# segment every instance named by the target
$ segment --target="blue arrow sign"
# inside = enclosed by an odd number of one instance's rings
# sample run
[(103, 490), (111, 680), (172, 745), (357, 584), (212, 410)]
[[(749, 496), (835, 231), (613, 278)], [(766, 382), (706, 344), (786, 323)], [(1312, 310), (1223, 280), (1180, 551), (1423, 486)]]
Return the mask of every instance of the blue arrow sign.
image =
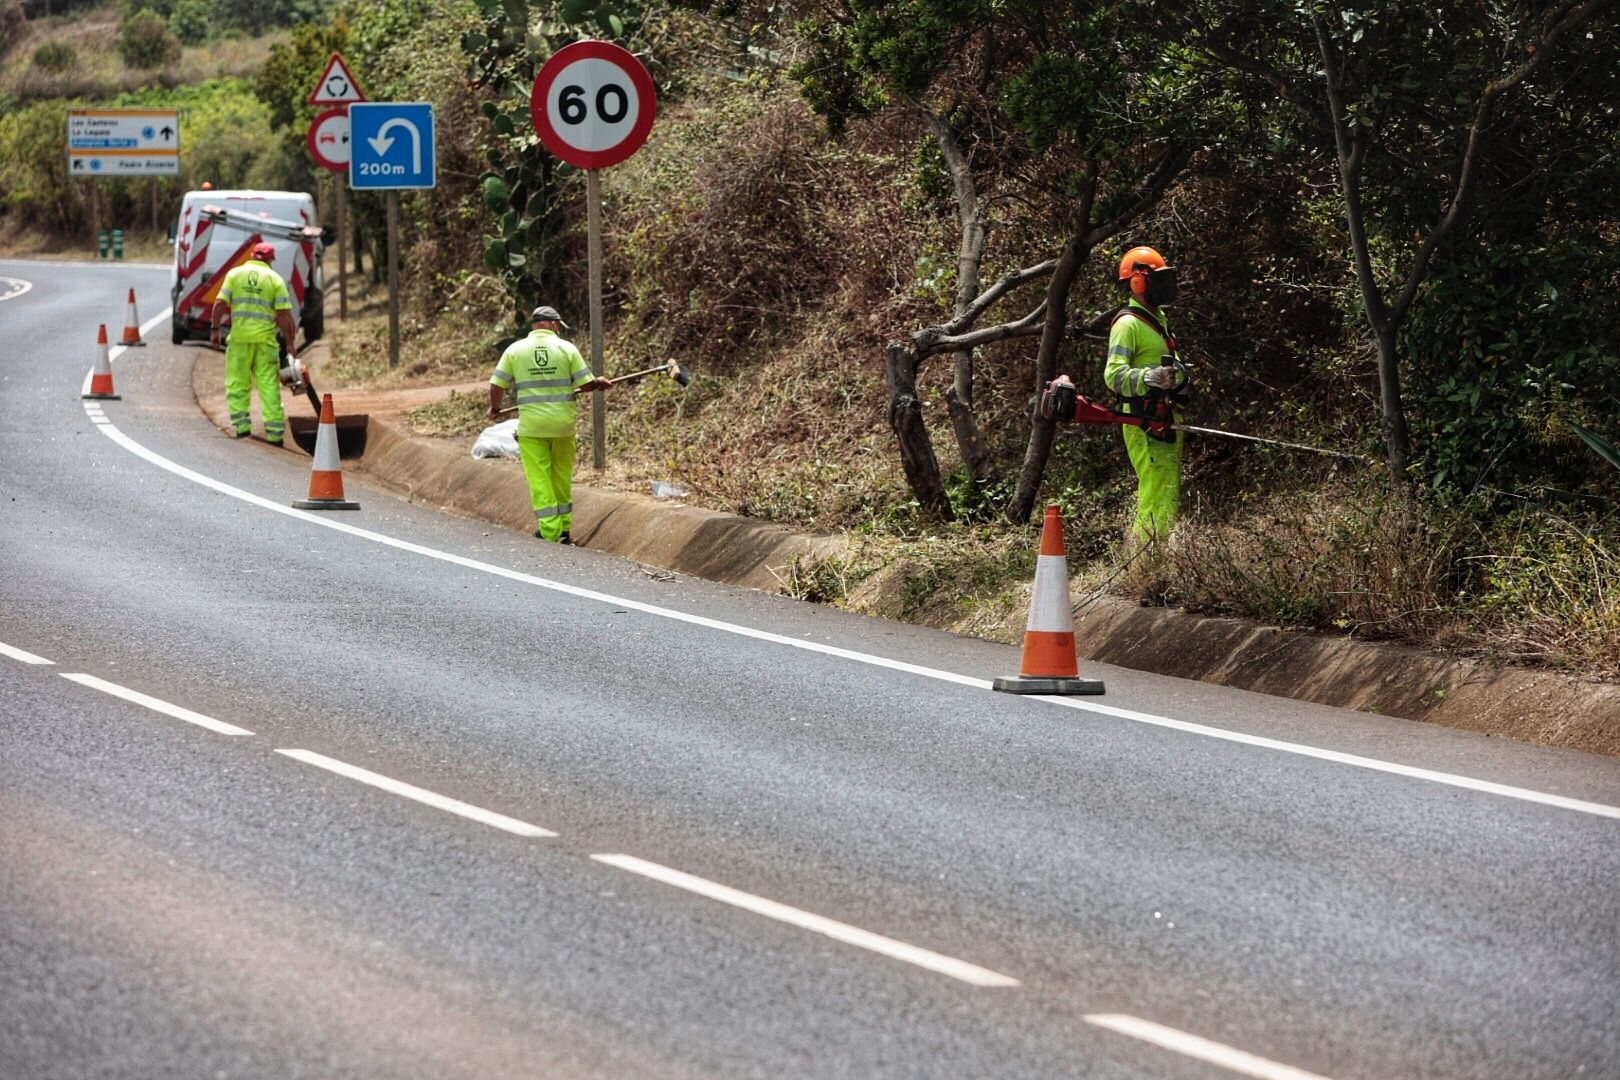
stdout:
[(431, 103), (374, 102), (349, 104), (348, 109), (351, 129), (350, 188), (357, 190), (417, 189), (434, 187), (436, 183), (434, 110)]

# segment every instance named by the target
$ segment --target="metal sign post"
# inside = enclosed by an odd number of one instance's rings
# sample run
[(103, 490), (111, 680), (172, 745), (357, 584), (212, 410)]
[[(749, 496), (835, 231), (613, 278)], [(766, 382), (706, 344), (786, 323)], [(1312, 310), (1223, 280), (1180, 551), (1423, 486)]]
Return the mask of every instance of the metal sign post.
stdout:
[[(346, 104), (323, 111), (313, 119), (307, 133), (306, 142), (313, 160), (319, 167), (336, 172), (347, 172), (351, 156), (351, 127)], [(337, 183), (337, 221), (339, 264), (339, 318), (347, 319), (345, 259), (346, 255), (347, 209), (346, 187), (341, 183)]]
[(355, 190), (383, 190), (387, 192), (387, 249), (390, 303), (390, 366), (397, 366), (399, 355), (398, 312), (398, 189), (428, 189), (436, 185), (436, 160), (434, 106), (429, 103), (376, 102), (352, 104), (349, 109), (351, 132), (349, 182)]
[[(538, 72), (531, 94), (531, 120), (546, 149), (559, 159), (585, 171), (587, 186), (589, 307), (592, 372), (600, 378), (604, 370), (602, 334), (602, 278), (601, 169), (627, 160), (646, 140), (656, 113), (656, 91), (649, 74), (635, 55), (612, 43), (589, 40), (571, 44), (553, 55)], [(594, 394), (592, 407), (593, 465), (597, 470), (605, 467), (605, 403), (601, 394)]]
[[(602, 315), (601, 186), (599, 169), (586, 169), (587, 191), (590, 361), (592, 374), (600, 378), (604, 373)], [(592, 394), (593, 468), (605, 468), (605, 402), (603, 393)]]

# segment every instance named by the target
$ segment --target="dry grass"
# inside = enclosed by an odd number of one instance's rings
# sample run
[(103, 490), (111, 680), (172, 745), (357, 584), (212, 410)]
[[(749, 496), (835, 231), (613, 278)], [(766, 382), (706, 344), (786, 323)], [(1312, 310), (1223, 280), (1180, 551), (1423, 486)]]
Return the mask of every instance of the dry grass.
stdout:
[[(95, 240), (87, 234), (76, 238), (32, 228), (15, 214), (0, 216), (0, 256), (58, 261), (84, 261), (97, 259)], [(124, 261), (169, 264), (173, 259), (173, 250), (167, 239), (166, 231), (126, 230), (124, 237)]]
[[(174, 87), (230, 76), (251, 77), (257, 74), (273, 45), (289, 40), (289, 31), (279, 31), (258, 37), (232, 36), (184, 48), (177, 64), (150, 72), (126, 69), (115, 48), (123, 15), (123, 5), (110, 3), (89, 11), (30, 22), (28, 35), (18, 41), (0, 65), (0, 93), (24, 100), (60, 97), (98, 99), (153, 86)], [(36, 48), (47, 43), (66, 44), (76, 52), (76, 63), (64, 72), (43, 71), (31, 63)]]

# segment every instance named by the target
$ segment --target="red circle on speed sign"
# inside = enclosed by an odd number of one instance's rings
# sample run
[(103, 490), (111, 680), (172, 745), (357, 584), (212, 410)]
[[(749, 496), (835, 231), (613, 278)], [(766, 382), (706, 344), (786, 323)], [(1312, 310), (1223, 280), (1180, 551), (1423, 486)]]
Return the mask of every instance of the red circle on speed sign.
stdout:
[(579, 168), (594, 169), (615, 165), (627, 159), (646, 141), (656, 113), (656, 92), (651, 77), (642, 63), (630, 51), (609, 42), (589, 40), (571, 44), (549, 58), (536, 77), (531, 96), (531, 115), (535, 130), (548, 151), (558, 158)]

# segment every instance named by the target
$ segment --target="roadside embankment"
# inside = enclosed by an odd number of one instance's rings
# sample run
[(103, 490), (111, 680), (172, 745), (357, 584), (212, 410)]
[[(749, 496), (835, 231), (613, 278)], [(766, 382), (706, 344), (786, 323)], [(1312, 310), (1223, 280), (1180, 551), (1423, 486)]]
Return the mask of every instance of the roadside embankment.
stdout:
[[(1275, 695), (1590, 752), (1620, 756), (1620, 687), (1532, 669), (1488, 665), (1397, 645), (1364, 642), (1268, 627), (1244, 619), (1203, 617), (1102, 597), (1078, 615), (1076, 634), (1081, 658)], [(837, 556), (847, 548), (841, 537), (806, 535), (741, 516), (674, 504), (639, 495), (576, 485), (574, 537), (579, 544), (654, 566), (745, 587), (781, 592), (796, 570)], [(400, 414), (448, 390), (440, 387), (343, 394), (340, 412), (368, 412), (372, 423), (364, 456), (353, 464), (369, 478), (412, 499), (523, 532), (532, 532), (532, 515), (518, 462), (471, 459), (466, 442), (411, 435)], [(227, 427), (216, 354), (203, 353), (192, 370), (198, 404), (215, 424)], [(851, 607), (886, 616), (895, 608), (880, 571), (860, 589)], [(289, 411), (308, 407), (287, 397)], [(322, 345), (308, 355), (318, 363)]]

